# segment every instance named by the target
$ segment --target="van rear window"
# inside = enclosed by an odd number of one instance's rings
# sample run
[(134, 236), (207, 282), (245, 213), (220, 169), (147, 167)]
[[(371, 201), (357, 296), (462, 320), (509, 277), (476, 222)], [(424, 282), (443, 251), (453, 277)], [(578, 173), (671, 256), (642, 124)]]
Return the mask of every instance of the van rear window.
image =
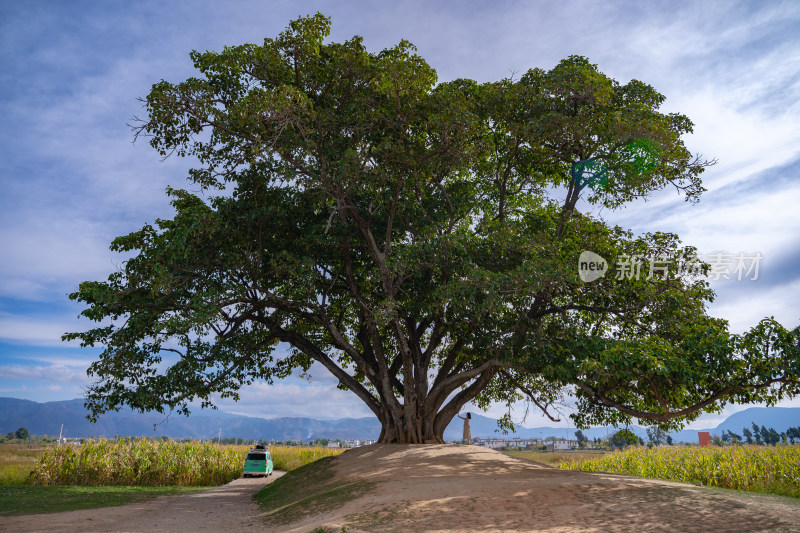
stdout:
[(262, 460), (260, 461), (266, 460), (266, 454), (264, 453), (248, 453), (246, 460)]

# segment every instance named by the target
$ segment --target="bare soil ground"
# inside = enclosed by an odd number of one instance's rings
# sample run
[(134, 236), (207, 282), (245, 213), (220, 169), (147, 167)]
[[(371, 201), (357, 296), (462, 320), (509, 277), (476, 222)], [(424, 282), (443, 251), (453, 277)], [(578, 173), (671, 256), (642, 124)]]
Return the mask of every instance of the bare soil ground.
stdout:
[(643, 532), (649, 531), (710, 532), (800, 531), (800, 502), (790, 499), (726, 491), (683, 484), (604, 474), (560, 470), (475, 446), (441, 445), (377, 445), (351, 450), (337, 457), (335, 466), (341, 475), (361, 478), (380, 483), (374, 491), (343, 506), (334, 512), (272, 529), (276, 531), (308, 533), (319, 527), (337, 533), (345, 524), (350, 532), (465, 532), (480, 531), (503, 532)]
[(790, 499), (733, 492), (681, 484), (610, 475), (559, 470), (477, 447), (450, 445), (376, 445), (348, 451), (335, 459), (335, 468), (341, 477), (377, 482), (375, 490), (332, 511), (289, 524), (267, 524), (250, 496), (264, 484), (261, 480), (241, 480), (207, 492), (163, 498), (129, 506), (45, 515), (24, 516), (0, 521), (0, 530), (27, 531), (261, 531), (309, 533), (321, 527), (332, 533), (347, 525), (347, 532), (462, 532), (481, 531), (504, 532), (635, 532), (658, 531), (707, 532), (800, 531), (800, 502)]

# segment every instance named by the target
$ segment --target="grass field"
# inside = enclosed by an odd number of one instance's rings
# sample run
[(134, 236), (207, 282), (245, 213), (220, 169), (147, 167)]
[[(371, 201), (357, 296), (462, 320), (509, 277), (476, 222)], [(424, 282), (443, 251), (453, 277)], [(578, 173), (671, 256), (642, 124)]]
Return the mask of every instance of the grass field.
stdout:
[(766, 446), (746, 446), (708, 447), (704, 448), (676, 446), (651, 448), (636, 447), (597, 458), (566, 459), (558, 466), (567, 469), (603, 472), (691, 483), (701, 483), (705, 485), (745, 491), (768, 493), (799, 498), (800, 494), (800, 445)]
[(55, 486), (14, 485), (0, 487), (0, 516), (13, 516), (66, 511), (122, 505), (141, 502), (159, 496), (179, 494), (206, 490), (206, 487), (127, 487), (121, 486), (103, 487)]
[(29, 475), (35, 466), (38, 459), (44, 452), (48, 448), (44, 446), (32, 446), (16, 444), (0, 444), (0, 487), (4, 486), (26, 484), (29, 480)]
[[(30, 447), (26, 445), (0, 444), (0, 515), (7, 516), (102, 507), (134, 503), (159, 496), (203, 490), (209, 486), (223, 484), (241, 475), (243, 462), (248, 446), (219, 446), (203, 443), (184, 443), (121, 439), (96, 441), (79, 447), (67, 446)], [(321, 458), (342, 453), (341, 449), (276, 446), (270, 448), (276, 469), (290, 471)]]
[(562, 463), (566, 461), (575, 461), (595, 459), (600, 458), (611, 453), (603, 450), (578, 450), (574, 451), (561, 451), (555, 452), (533, 451), (523, 451), (505, 452), (509, 455), (531, 461), (557, 467)]

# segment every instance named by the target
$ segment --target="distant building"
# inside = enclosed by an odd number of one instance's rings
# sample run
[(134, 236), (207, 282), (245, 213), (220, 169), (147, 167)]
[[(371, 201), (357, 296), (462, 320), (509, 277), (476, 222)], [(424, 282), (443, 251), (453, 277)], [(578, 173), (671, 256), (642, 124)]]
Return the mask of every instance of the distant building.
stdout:
[(347, 439), (343, 442), (345, 447), (352, 447), (350, 448), (365, 446), (377, 443), (377, 441), (373, 439)]
[(503, 448), (507, 446), (507, 441), (504, 439), (492, 439), (476, 438), (472, 440), (472, 444), (492, 449), (499, 449)]
[(522, 448), (527, 449), (540, 447), (543, 442), (539, 439), (528, 439), (516, 438), (510, 439), (488, 438), (473, 438), (472, 444), (492, 449), (515, 448)]
[(508, 441), (508, 447), (524, 448), (541, 447), (541, 440), (533, 438), (527, 439), (515, 438)]
[(579, 445), (577, 440), (559, 439), (552, 441), (543, 441), (537, 438), (526, 439), (520, 438), (505, 439), (493, 438), (473, 438), (472, 444), (492, 449), (538, 449), (545, 445), (548, 451), (556, 451), (576, 449)]
[(572, 440), (560, 439), (562, 440), (557, 440), (553, 442), (554, 450), (569, 450), (574, 449), (578, 447), (578, 442)]
[(337, 441), (329, 441), (327, 445), (327, 447), (332, 448), (339, 448), (341, 447), (341, 443)]

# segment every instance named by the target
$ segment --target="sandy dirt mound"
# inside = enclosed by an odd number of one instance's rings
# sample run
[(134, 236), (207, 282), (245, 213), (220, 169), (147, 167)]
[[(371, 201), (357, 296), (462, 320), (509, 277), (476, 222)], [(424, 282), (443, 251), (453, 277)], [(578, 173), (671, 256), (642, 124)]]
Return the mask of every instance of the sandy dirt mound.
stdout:
[(504, 532), (569, 532), (574, 531), (609, 532), (675, 531), (689, 532), (800, 531), (800, 504), (787, 499), (739, 493), (673, 483), (602, 474), (565, 471), (530, 462), (480, 447), (451, 445), (377, 445), (347, 451), (336, 459), (336, 470), (343, 476), (356, 477), (380, 483), (371, 493), (346, 504), (336, 511), (271, 530), (307, 533), (321, 526), (334, 533), (345, 524), (350, 532), (391, 532), (395, 531), (456, 532), (481, 531)]

